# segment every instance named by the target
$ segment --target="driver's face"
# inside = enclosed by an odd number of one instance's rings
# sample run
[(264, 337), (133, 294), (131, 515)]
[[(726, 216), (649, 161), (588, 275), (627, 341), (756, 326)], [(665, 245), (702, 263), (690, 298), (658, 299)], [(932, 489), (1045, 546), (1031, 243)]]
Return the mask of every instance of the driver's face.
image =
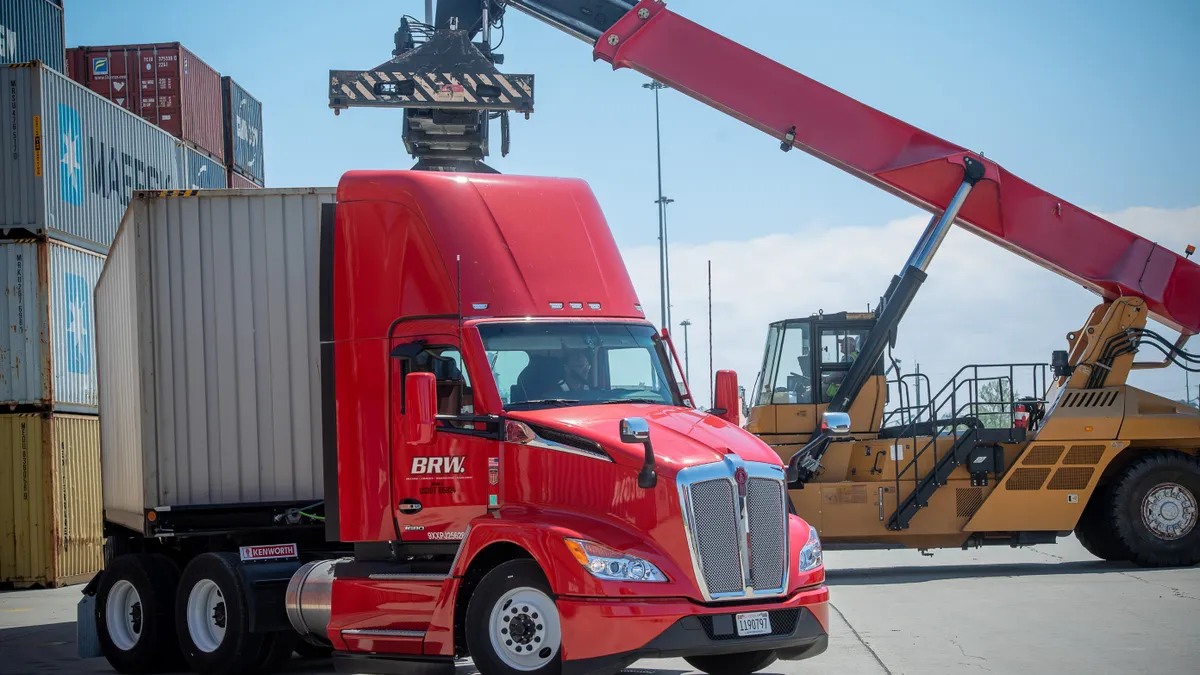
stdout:
[(582, 355), (579, 355), (570, 357), (567, 363), (567, 369), (569, 373), (581, 379), (586, 379), (590, 371), (590, 363), (586, 357)]

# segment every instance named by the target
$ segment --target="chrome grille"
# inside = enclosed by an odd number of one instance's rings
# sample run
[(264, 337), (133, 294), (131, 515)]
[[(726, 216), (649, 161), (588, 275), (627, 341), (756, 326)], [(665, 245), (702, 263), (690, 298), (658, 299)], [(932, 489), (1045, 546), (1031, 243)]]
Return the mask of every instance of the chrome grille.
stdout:
[(700, 557), (705, 582), (711, 593), (729, 593), (741, 591), (743, 587), (743, 576), (737, 524), (735, 520), (733, 483), (726, 479), (715, 479), (694, 484), (691, 488), (693, 518), (695, 523), (695, 544)]
[(784, 563), (787, 556), (784, 546), (783, 529), (784, 517), (783, 494), (779, 481), (756, 478), (749, 481), (747, 494), (750, 538), (751, 585), (757, 588), (777, 588), (783, 585)]
[[(705, 600), (734, 600), (740, 598), (782, 595), (787, 589), (788, 549), (784, 474), (782, 466), (746, 461), (730, 453), (720, 462), (683, 469), (676, 477), (695, 575)], [(739, 492), (739, 477), (745, 490)]]

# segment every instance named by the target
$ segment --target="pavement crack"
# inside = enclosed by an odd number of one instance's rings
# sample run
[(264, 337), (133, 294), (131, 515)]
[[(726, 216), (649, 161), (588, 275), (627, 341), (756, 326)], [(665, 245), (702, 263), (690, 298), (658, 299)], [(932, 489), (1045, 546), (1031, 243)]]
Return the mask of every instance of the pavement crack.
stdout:
[(1200, 600), (1200, 598), (1189, 595), (1177, 588), (1141, 577), (1129, 572), (1121, 572), (1122, 575), (1139, 581), (1147, 584), (1171, 591), (1174, 596), (1179, 598), (1193, 600)]
[(895, 675), (876, 652), (865, 640), (840, 609), (832, 601), (829, 605), (847, 625), (850, 629), (855, 637), (860, 643), (871, 655), (883, 671), (888, 675)]

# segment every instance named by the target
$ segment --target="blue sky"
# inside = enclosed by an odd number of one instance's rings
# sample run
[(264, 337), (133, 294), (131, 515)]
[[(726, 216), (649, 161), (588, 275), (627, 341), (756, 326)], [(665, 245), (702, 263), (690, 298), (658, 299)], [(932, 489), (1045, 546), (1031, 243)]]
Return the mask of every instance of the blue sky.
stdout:
[[(917, 1), (830, 2), (674, 0), (669, 8), (879, 109), (994, 159), (1021, 177), (1085, 208), (1111, 214), (1135, 207), (1177, 210), (1200, 205), (1200, 117), (1200, 3), (1163, 0), (1143, 3), (1087, 1), (976, 3)], [(401, 14), (423, 14), (422, 0), (156, 2), (148, 0), (66, 0), (67, 45), (179, 41), (224, 74), (232, 76), (264, 102), (266, 169), (268, 186), (333, 185), (346, 169), (407, 168), (414, 162), (402, 149), (399, 112), (355, 109), (336, 117), (327, 107), (327, 70), (369, 68), (387, 59)], [(669, 208), (673, 248), (780, 235), (821, 237), (840, 227), (876, 228), (919, 214), (914, 208), (800, 152), (782, 153), (771, 138), (669, 89), (662, 94), (664, 190), (676, 202)], [(512, 153), (500, 159), (497, 139), (491, 164), (504, 173), (575, 176), (587, 179), (597, 194), (628, 261), (644, 259), (635, 252), (656, 242), (653, 95), (641, 87), (645, 77), (592, 61), (589, 46), (512, 11), (503, 44), (504, 72), (536, 74), (536, 111), (530, 120), (512, 119)], [(743, 380), (753, 377), (767, 318), (831, 308), (836, 299), (755, 298), (753, 283), (742, 290), (745, 302), (772, 303), (736, 358)], [(657, 319), (655, 271), (632, 269), (645, 303)], [(703, 271), (672, 265), (676, 285), (703, 283)], [(908, 254), (904, 248), (880, 263), (889, 276)], [(794, 265), (801, 266), (814, 253), (801, 247)], [(883, 291), (882, 287), (852, 304), (860, 307)], [(1072, 309), (1070, 325), (1086, 317)]]

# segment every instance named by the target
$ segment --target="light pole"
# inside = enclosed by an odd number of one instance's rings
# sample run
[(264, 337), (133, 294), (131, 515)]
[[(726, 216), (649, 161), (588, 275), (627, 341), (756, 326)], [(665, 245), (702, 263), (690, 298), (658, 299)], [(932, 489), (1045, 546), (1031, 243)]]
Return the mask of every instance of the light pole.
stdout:
[(665, 288), (666, 304), (667, 309), (666, 316), (666, 325), (671, 325), (672, 321), (672, 305), (670, 281), (669, 260), (669, 242), (667, 220), (666, 216), (667, 206), (675, 201), (667, 197), (663, 196), (657, 201), (660, 205), (660, 215), (662, 223), (662, 253), (664, 264), (664, 274), (666, 282)]
[(688, 350), (688, 328), (691, 324), (691, 320), (683, 320), (680, 325), (684, 328), (685, 348), (685, 378), (690, 384), (689, 348)]
[(661, 326), (669, 326), (669, 279), (667, 267), (665, 219), (665, 206), (667, 201), (663, 194), (662, 185), (661, 140), (661, 130), (659, 116), (659, 90), (666, 88), (665, 84), (655, 81), (641, 85), (645, 88), (654, 91), (655, 102), (656, 142), (658, 194), (656, 202), (658, 206), (660, 257), (659, 263), (660, 271)]

